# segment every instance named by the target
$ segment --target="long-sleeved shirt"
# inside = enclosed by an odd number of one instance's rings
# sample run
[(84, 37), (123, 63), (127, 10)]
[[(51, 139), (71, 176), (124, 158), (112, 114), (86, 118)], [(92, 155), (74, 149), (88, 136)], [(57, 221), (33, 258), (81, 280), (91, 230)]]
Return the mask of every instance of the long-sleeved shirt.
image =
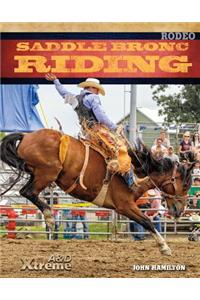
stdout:
[[(99, 123), (106, 125), (109, 129), (113, 130), (117, 127), (107, 116), (102, 108), (101, 102), (99, 96), (87, 90), (83, 90), (80, 92), (86, 94), (84, 98), (83, 99), (83, 103), (87, 108), (92, 110), (95, 116)], [(56, 88), (59, 94), (65, 99), (65, 103), (67, 103), (71, 105), (74, 110), (78, 104), (78, 99), (77, 101), (76, 95), (70, 92), (62, 85), (58, 79), (57, 78), (54, 82)]]

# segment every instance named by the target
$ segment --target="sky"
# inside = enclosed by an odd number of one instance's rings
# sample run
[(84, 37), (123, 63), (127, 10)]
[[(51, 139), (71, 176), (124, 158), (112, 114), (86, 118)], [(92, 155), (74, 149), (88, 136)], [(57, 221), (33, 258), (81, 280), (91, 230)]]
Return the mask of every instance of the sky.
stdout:
[[(77, 135), (79, 129), (78, 120), (76, 114), (73, 110), (70, 105), (64, 103), (64, 99), (59, 95), (53, 83), (45, 85), (39, 85), (39, 89), (38, 92), (40, 100), (40, 104), (37, 107), (44, 125), (50, 128), (58, 129), (58, 125), (54, 118), (56, 117), (61, 123), (63, 128), (64, 132), (73, 135)], [(103, 85), (106, 92), (106, 96), (100, 96), (102, 105), (106, 113), (112, 121), (116, 123), (126, 115), (130, 112), (130, 85)], [(156, 109), (156, 102), (152, 100), (152, 91), (150, 85), (137, 85), (137, 107), (146, 107)], [(71, 85), (65, 84), (65, 88), (69, 91), (79, 95), (81, 89), (75, 85)], [(43, 114), (47, 121), (47, 125), (44, 119)]]

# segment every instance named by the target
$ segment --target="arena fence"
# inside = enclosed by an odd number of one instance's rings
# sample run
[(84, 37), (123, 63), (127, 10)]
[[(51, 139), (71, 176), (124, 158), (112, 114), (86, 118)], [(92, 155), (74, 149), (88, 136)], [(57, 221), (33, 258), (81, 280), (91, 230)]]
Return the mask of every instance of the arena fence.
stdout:
[[(10, 238), (25, 238), (31, 235), (35, 238), (53, 238), (53, 234), (58, 234), (60, 239), (64, 237), (69, 238), (75, 237), (105, 238), (113, 240), (130, 237), (135, 234), (139, 235), (141, 234), (148, 235), (149, 233), (145, 231), (144, 233), (130, 231), (129, 226), (131, 221), (123, 216), (119, 215), (114, 211), (103, 208), (100, 208), (87, 202), (81, 202), (66, 195), (61, 190), (55, 189), (50, 189), (50, 194), (49, 198), (51, 207), (60, 217), (55, 220), (59, 228), (59, 231), (55, 230), (50, 232), (45, 227), (45, 223), (41, 212), (27, 200), (21, 197), (18, 192), (23, 183), (21, 182), (15, 186), (12, 190), (0, 198), (0, 235)], [(188, 216), (193, 212), (200, 214), (200, 209), (187, 209), (184, 217), (181, 217), (179, 221), (175, 221), (167, 217), (166, 203), (162, 203), (163, 207), (159, 211), (161, 215), (160, 221), (153, 221), (153, 223), (161, 222), (162, 228), (161, 234), (166, 238), (169, 235), (187, 235), (191, 233), (190, 228), (198, 222), (196, 221), (192, 221)], [(0, 172), (1, 183), (0, 181), (0, 190), (3, 190), (8, 184), (9, 179), (14, 175), (10, 170), (5, 169)], [(58, 205), (53, 205), (54, 192), (58, 193)], [(85, 224), (89, 225), (88, 230), (84, 232), (83, 231), (82, 225), (80, 229), (80, 224), (84, 225)], [(72, 224), (76, 224), (79, 225), (78, 230), (72, 230)], [(70, 224), (68, 230), (66, 230), (66, 223)], [(66, 213), (69, 213), (69, 217), (65, 217)], [(196, 197), (191, 197), (187, 200), (191, 200)], [(146, 209), (147, 212), (153, 209)]]
[[(74, 213), (78, 216), (83, 212), (87, 219), (80, 220), (60, 217), (56, 222), (60, 225), (64, 225), (67, 223), (73, 223), (98, 224), (104, 224), (104, 232), (98, 229), (94, 231), (89, 230), (84, 232), (82, 231), (65, 231), (59, 228), (59, 232), (55, 231), (51, 232), (51, 234), (59, 234), (60, 237), (72, 233), (75, 237), (80, 235), (83, 237), (87, 235), (91, 237), (95, 235), (99, 237), (101, 236), (105, 238), (113, 239), (124, 238), (128, 236), (136, 234), (143, 234), (140, 232), (130, 232), (129, 227), (130, 220), (124, 217), (119, 215), (114, 211), (96, 207), (89, 207), (90, 204), (86, 203), (82, 203), (75, 205), (71, 204), (56, 205), (52, 207), (54, 211), (58, 211), (62, 216), (62, 212), (68, 210)], [(38, 212), (33, 205), (28, 204), (13, 204), (8, 206), (5, 205), (0, 207), (1, 217), (1, 227), (0, 234), (7, 235), (8, 237), (15, 238), (19, 233), (21, 237), (22, 234), (47, 235), (49, 231), (45, 229), (44, 222), (41, 213)], [(162, 216), (160, 220), (163, 229), (161, 233), (165, 237), (172, 234), (181, 235), (191, 234), (189, 230), (181, 230), (180, 228), (191, 226), (197, 223), (196, 221), (192, 221), (187, 217), (182, 217), (179, 222), (177, 222), (164, 216)], [(200, 209), (187, 209), (187, 215), (194, 211), (199, 213)], [(158, 211), (166, 212), (166, 208)], [(150, 233), (144, 232), (145, 236)], [(41, 230), (41, 225), (43, 225), (43, 230)], [(146, 209), (146, 211), (153, 210), (151, 209)], [(20, 229), (16, 226), (20, 225)], [(63, 198), (61, 195), (59, 199)], [(34, 216), (30, 218), (31, 214)], [(156, 221), (152, 222), (156, 224)], [(34, 230), (32, 228), (34, 224)], [(25, 225), (25, 231), (23, 229)], [(40, 227), (40, 230), (36, 229)]]
[[(127, 235), (144, 234), (140, 232), (129, 232), (127, 224), (128, 226), (131, 220), (124, 219), (113, 211), (97, 208), (87, 208), (85, 207), (83, 212), (95, 212), (99, 213), (102, 212), (104, 213), (108, 211), (110, 213), (110, 217), (106, 220), (95, 220), (97, 219), (84, 220), (64, 219), (62, 218), (57, 221), (59, 224), (70, 223), (75, 223), (102, 224), (108, 225), (106, 231), (94, 231), (96, 232), (88, 231), (82, 232), (78, 231), (68, 232), (62, 230), (56, 231), (52, 231), (51, 234), (57, 234), (61, 235), (73, 233), (73, 235), (77, 235), (81, 236), (88, 235), (106, 236), (111, 239), (125, 238)], [(35, 227), (40, 227), (39, 223), (44, 223), (44, 220), (40, 218), (34, 218), (30, 219), (24, 218), (13, 217), (13, 215), (5, 212), (11, 210), (16, 211), (16, 206), (5, 206), (2, 208), (1, 206), (1, 226), (6, 225), (6, 229), (1, 229), (0, 234), (5, 234), (9, 237), (15, 238), (17, 234), (34, 234), (46, 234), (50, 233), (47, 230), (27, 229), (27, 227), (31, 227), (30, 224), (36, 224)], [(165, 217), (161, 217), (160, 221), (164, 230), (160, 233), (165, 236), (174, 234), (179, 235), (186, 235), (192, 232), (188, 230), (179, 230), (180, 225), (181, 227), (198, 223), (196, 221), (192, 221), (185, 217), (184, 217), (178, 222), (169, 219)], [(21, 225), (22, 229), (17, 229), (18, 223), (22, 224), (22, 222), (27, 230), (23, 230), (23, 225)], [(188, 209), (187, 212), (200, 212), (200, 209)], [(77, 208), (73, 208), (76, 212), (81, 211), (82, 213), (83, 208)], [(65, 208), (53, 208), (60, 211), (67, 209)], [(31, 206), (25, 209), (34, 210), (36, 209)], [(126, 224), (125, 230), (122, 230), (122, 224)], [(170, 231), (168, 228), (169, 224), (173, 225)], [(18, 206), (18, 209), (24, 209), (24, 206)], [(144, 232), (145, 236), (149, 234), (148, 232)], [(153, 221), (154, 224), (159, 221)]]

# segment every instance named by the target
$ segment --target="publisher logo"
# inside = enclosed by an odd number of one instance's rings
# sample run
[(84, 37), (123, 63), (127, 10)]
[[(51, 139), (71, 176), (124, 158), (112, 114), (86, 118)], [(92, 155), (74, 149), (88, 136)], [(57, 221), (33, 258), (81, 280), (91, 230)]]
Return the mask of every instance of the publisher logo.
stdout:
[(23, 271), (29, 270), (30, 271), (39, 271), (43, 270), (50, 271), (58, 271), (62, 270), (71, 271), (72, 265), (71, 267), (71, 263), (72, 259), (70, 255), (62, 256), (64, 255), (51, 255), (46, 262), (42, 262), (38, 261), (35, 259), (31, 259), (25, 260), (27, 259), (21, 259), (22, 265), (20, 270)]

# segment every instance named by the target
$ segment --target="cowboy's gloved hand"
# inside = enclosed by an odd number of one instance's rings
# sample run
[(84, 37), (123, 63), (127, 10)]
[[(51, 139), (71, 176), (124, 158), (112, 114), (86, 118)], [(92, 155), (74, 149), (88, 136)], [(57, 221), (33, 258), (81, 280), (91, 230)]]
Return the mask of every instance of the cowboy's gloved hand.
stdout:
[(45, 75), (45, 79), (50, 80), (48, 81), (53, 81), (57, 79), (57, 78), (54, 74), (50, 73), (48, 73)]

